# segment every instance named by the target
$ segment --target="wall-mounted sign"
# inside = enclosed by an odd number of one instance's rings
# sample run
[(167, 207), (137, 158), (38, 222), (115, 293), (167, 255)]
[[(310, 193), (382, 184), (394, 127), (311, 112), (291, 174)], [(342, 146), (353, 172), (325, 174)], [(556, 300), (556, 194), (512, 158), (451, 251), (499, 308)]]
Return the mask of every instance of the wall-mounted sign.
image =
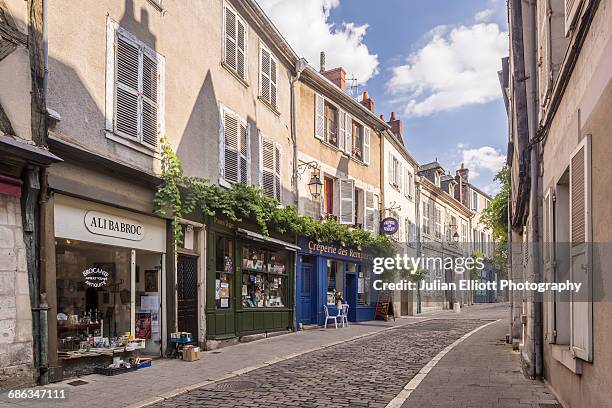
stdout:
[(86, 285), (93, 288), (98, 288), (106, 286), (108, 284), (109, 276), (109, 272), (106, 271), (100, 268), (93, 267), (85, 270), (82, 273), (84, 277)]
[(388, 235), (392, 235), (396, 233), (399, 229), (399, 225), (398, 220), (392, 217), (386, 217), (388, 218), (384, 218), (381, 222), (381, 230), (384, 234)]
[(144, 236), (144, 228), (142, 224), (136, 221), (122, 217), (95, 211), (87, 211), (84, 218), (85, 225), (88, 231), (93, 234), (113, 237), (136, 241), (141, 241)]
[(314, 254), (329, 255), (337, 255), (341, 256), (354, 258), (362, 260), (372, 259), (372, 256), (360, 250), (348, 247), (344, 247), (336, 244), (324, 244), (320, 243), (311, 240), (306, 242), (306, 245), (302, 245), (303, 250), (308, 250), (308, 253)]

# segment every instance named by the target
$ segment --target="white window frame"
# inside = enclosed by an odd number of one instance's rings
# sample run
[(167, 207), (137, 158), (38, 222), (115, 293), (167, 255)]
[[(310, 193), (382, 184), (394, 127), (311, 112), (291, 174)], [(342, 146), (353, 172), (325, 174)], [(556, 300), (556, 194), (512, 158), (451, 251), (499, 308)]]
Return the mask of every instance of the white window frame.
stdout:
[[(143, 153), (157, 157), (160, 150), (159, 135), (165, 133), (165, 58), (121, 26), (111, 18), (107, 16), (106, 23), (106, 68), (105, 87), (106, 91), (105, 106), (105, 132), (107, 138)], [(140, 48), (140, 53), (146, 53), (149, 57), (157, 62), (158, 79), (157, 86), (157, 113), (158, 139), (155, 148), (142, 141), (141, 125), (139, 125), (139, 134), (137, 138), (115, 132), (116, 110), (116, 67), (117, 39), (119, 35)], [(141, 108), (138, 109), (139, 121), (142, 122)], [(139, 70), (139, 82), (143, 72)]]
[[(223, 13), (222, 20), (223, 27), (222, 48), (223, 52), (222, 57), (223, 66), (225, 67), (240, 80), (247, 84), (249, 76), (248, 73), (249, 69), (248, 56), (248, 39), (249, 27), (246, 22), (234, 8), (225, 0), (223, 3)], [(244, 76), (241, 76), (238, 70), (238, 38), (235, 39), (235, 44), (236, 48), (235, 52), (236, 62), (236, 68), (232, 67), (227, 61), (227, 47), (226, 10), (230, 10), (235, 15), (236, 23), (236, 37), (238, 37), (238, 23), (241, 23), (244, 27), (244, 46), (243, 50), (244, 56)]]
[(246, 129), (246, 155), (244, 155), (246, 162), (246, 180), (241, 180), (240, 160), (242, 156), (240, 134), (238, 136), (238, 175), (239, 179), (237, 182), (242, 183), (250, 184), (251, 180), (251, 145), (250, 141), (251, 137), (251, 133), (250, 124), (238, 114), (224, 105), (220, 103), (219, 138), (219, 185), (228, 188), (236, 182), (233, 181), (227, 180), (225, 176), (225, 113), (235, 117), (239, 124), (239, 125), (244, 125)]
[[(278, 100), (279, 96), (278, 81), (279, 64), (278, 60), (270, 50), (260, 40), (259, 55), (259, 97), (270, 107), (276, 112), (278, 112)], [(264, 72), (263, 67), (263, 51), (267, 52), (270, 57), (270, 71), (273, 61), (276, 66), (274, 78), (272, 78), (271, 72)], [(266, 99), (263, 94), (263, 82), (264, 76), (268, 79), (270, 84), (269, 95), (269, 99)], [(272, 97), (272, 86), (274, 86), (276, 90), (276, 99), (273, 104)]]
[[(271, 171), (274, 178), (273, 188), (270, 196), (267, 191), (263, 192), (268, 196), (277, 200), (282, 203), (283, 194), (281, 170), (282, 162), (282, 148), (280, 144), (267, 137), (260, 132), (259, 133), (259, 185), (261, 189), (266, 190), (263, 181), (264, 179), (264, 171)], [(264, 142), (272, 145), (273, 149), (273, 169), (268, 169), (264, 168)]]

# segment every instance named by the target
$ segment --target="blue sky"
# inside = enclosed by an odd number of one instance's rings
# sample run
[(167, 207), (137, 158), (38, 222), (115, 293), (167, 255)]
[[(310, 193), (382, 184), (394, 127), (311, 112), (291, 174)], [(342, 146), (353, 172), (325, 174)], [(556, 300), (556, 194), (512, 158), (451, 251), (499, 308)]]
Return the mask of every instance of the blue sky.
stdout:
[(437, 159), (452, 173), (463, 160), (471, 170), (471, 181), (487, 191), (494, 192), (493, 175), (502, 164), (506, 147), (507, 123), (496, 72), (501, 66), (500, 57), (507, 54), (507, 24), (504, 0), (260, 0), (262, 6), (297, 52), (307, 58), (313, 66), (318, 68), (318, 52), (324, 50), (327, 55), (327, 68), (343, 65), (350, 76), (359, 80), (359, 91), (367, 90), (375, 102), (376, 113), (388, 116), (395, 110), (404, 121), (404, 137), (409, 150), (421, 164)]

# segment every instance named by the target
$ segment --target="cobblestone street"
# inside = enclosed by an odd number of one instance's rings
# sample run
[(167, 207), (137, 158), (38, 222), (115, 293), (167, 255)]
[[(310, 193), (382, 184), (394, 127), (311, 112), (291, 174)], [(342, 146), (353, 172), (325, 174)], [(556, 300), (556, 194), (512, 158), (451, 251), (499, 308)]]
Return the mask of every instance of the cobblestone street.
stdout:
[(488, 322), (475, 319), (463, 320), (438, 319), (405, 326), (303, 355), (263, 368), (255, 370), (235, 378), (198, 389), (158, 404), (153, 407), (211, 407), (230, 406), (253, 407), (286, 406), (317, 407), (384, 407), (422, 367), (444, 348), (465, 334)]

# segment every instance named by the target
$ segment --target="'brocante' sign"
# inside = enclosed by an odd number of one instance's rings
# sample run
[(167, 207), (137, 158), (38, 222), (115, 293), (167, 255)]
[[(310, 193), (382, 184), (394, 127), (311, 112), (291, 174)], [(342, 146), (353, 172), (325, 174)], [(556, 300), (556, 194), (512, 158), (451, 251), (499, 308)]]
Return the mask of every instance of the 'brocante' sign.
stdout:
[(120, 238), (135, 241), (141, 241), (144, 236), (144, 229), (143, 225), (136, 221), (114, 215), (102, 213), (95, 211), (88, 211), (85, 215), (84, 219), (85, 225), (88, 231), (94, 234)]

